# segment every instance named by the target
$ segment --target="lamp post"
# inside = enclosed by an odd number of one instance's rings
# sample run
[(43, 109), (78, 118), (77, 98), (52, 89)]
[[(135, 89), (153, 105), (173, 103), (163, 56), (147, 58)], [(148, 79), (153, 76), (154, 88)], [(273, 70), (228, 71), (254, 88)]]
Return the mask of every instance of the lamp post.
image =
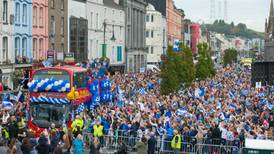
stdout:
[[(108, 23), (107, 25), (106, 20), (104, 20), (103, 25), (103, 44), (102, 51), (103, 49), (102, 54), (103, 52), (102, 57), (106, 57), (106, 31)], [(111, 38), (110, 39), (111, 41), (115, 41), (116, 40), (114, 32), (114, 25), (112, 25), (112, 33), (113, 33)]]

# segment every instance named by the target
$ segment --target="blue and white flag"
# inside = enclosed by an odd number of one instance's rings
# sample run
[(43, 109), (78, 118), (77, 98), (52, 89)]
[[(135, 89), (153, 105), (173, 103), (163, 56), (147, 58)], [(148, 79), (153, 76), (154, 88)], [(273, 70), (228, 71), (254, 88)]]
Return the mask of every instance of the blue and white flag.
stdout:
[(140, 95), (145, 95), (146, 93), (145, 87), (144, 89), (143, 87), (138, 90), (138, 91)]
[(14, 105), (13, 106), (12, 102), (8, 101), (3, 101), (2, 104), (2, 108), (11, 109), (12, 109)]
[(178, 109), (175, 114), (179, 115), (183, 115), (187, 113), (187, 109), (184, 107), (179, 109)]

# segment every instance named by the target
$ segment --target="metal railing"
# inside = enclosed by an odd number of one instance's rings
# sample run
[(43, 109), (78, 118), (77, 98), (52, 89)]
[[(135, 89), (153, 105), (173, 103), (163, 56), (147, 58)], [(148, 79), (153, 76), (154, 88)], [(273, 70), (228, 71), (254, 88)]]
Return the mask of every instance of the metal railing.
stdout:
[[(224, 143), (224, 141), (218, 140), (213, 140), (210, 142), (205, 143), (200, 141), (198, 143), (196, 140), (192, 139), (187, 142), (183, 140), (181, 142), (180, 149), (176, 150), (181, 154), (193, 153), (202, 154), (236, 154), (240, 153), (242, 147), (241, 146), (243, 145), (235, 146), (233, 144), (233, 142), (229, 143), (231, 142)], [(141, 141), (141, 139), (140, 138), (133, 135), (124, 135), (118, 134), (116, 135), (105, 135), (99, 138), (100, 141), (103, 149), (104, 153), (113, 153), (118, 152), (120, 148), (123, 143), (127, 148), (128, 153), (129, 152), (133, 152), (133, 153), (137, 151), (137, 143)], [(156, 144), (154, 148), (155, 149), (155, 153), (159, 153), (163, 154), (168, 153), (174, 153), (175, 149), (172, 148), (171, 144), (172, 140), (158, 136), (155, 140), (156, 140)], [(90, 149), (90, 144), (93, 140), (93, 134), (84, 132), (83, 135), (86, 149)]]

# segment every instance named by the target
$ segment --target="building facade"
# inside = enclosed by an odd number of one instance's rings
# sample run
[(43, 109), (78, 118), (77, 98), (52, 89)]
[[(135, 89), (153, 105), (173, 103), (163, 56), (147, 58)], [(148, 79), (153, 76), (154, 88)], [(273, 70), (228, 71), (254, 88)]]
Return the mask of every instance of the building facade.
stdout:
[(33, 0), (32, 5), (32, 39), (33, 55), (33, 59), (36, 60), (41, 60), (46, 59), (48, 47), (48, 35), (49, 37), (48, 28), (48, 0)]
[(14, 41), (13, 50), (13, 55), (15, 63), (22, 63), (22, 61), (32, 61), (32, 0), (14, 0), (14, 6), (13, 4), (14, 10), (14, 34), (13, 43)]
[(197, 46), (201, 37), (201, 30), (200, 25), (196, 23), (192, 23), (190, 27), (191, 29), (191, 47), (193, 55), (197, 55), (198, 54), (198, 50)]
[(166, 45), (167, 47), (166, 40), (166, 22), (165, 18), (160, 12), (156, 11), (153, 5), (149, 4), (148, 4), (147, 8), (146, 21), (146, 45), (148, 50), (147, 59), (147, 64), (153, 64), (157, 66), (159, 66), (159, 64), (161, 60), (161, 55), (166, 53)]
[(84, 61), (88, 59), (88, 29), (87, 10), (87, 1), (85, 0), (68, 0), (68, 16), (69, 24), (67, 25), (69, 30), (68, 35), (68, 50), (70, 53), (74, 53), (74, 57), (76, 61), (76, 62), (80, 62)]
[(66, 25), (68, 25), (68, 1), (66, 0), (48, 0), (48, 29), (49, 41), (48, 46), (49, 50), (53, 50), (54, 52), (54, 58), (57, 59), (62, 60), (62, 58), (63, 54), (68, 52), (68, 30)]
[(89, 38), (88, 39), (88, 58), (91, 60), (97, 58), (105, 57), (109, 58), (110, 62), (110, 67), (112, 71), (123, 71), (125, 67), (125, 12), (122, 6), (119, 5), (119, 1), (107, 0), (98, 0), (100, 1), (92, 0), (88, 0), (87, 5), (88, 9), (87, 10), (87, 17), (89, 22), (88, 29)]
[(127, 0), (122, 0), (120, 4), (124, 7), (125, 11), (126, 33), (125, 37), (126, 36), (125, 40), (126, 44), (126, 71), (129, 72), (137, 72), (142, 71), (146, 69), (147, 59), (147, 51), (145, 43), (145, 26), (146, 8), (147, 4), (146, 0), (133, 0), (135, 1)]
[(184, 19), (183, 30), (183, 36), (184, 34), (183, 38), (183, 42), (186, 46), (191, 47), (191, 29), (190, 24), (191, 26), (191, 21), (188, 19)]
[(168, 29), (167, 32), (168, 43), (169, 45), (173, 45), (174, 41), (177, 40), (182, 40), (182, 15), (183, 15), (181, 11), (177, 9), (176, 8), (173, 0), (167, 0), (166, 4), (167, 4), (166, 14), (167, 24)]
[(269, 61), (274, 61), (274, 15), (273, 0), (271, 0), (270, 9), (270, 11), (268, 20), (266, 20), (265, 27), (265, 43), (264, 56), (264, 60)]

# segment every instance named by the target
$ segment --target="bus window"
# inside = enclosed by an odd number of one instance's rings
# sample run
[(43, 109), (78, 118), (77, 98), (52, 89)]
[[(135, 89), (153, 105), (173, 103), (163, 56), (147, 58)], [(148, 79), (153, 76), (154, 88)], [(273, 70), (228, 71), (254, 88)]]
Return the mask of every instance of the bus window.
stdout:
[(74, 87), (77, 89), (78, 88), (85, 88), (86, 86), (87, 81), (86, 77), (86, 73), (84, 72), (76, 72), (75, 74), (74, 72), (73, 79), (74, 83)]

